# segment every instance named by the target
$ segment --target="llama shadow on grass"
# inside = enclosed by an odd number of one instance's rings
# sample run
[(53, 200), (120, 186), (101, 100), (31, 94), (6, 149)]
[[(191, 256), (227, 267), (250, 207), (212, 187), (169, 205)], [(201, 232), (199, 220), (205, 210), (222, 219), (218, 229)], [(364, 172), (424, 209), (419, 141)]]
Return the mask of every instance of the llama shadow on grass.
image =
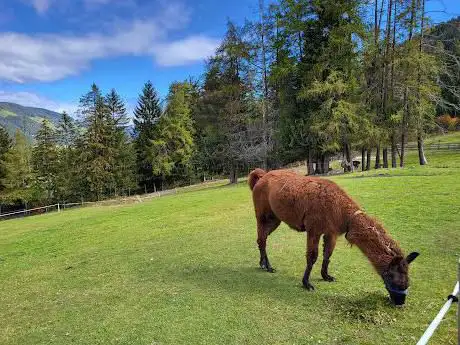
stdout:
[(362, 324), (375, 325), (383, 325), (390, 324), (396, 321), (395, 317), (395, 313), (400, 313), (400, 311), (392, 305), (388, 297), (377, 292), (364, 294), (361, 298), (357, 298), (350, 296), (339, 295), (333, 302), (335, 308), (338, 313), (351, 322)]
[(176, 270), (170, 277), (176, 281), (185, 281), (205, 290), (209, 290), (210, 294), (219, 293), (250, 296), (254, 295), (268, 300), (273, 299), (279, 299), (288, 304), (301, 306), (302, 308), (314, 310), (320, 305), (326, 305), (333, 310), (352, 322), (357, 322), (377, 325), (393, 320), (393, 309), (384, 293), (372, 292), (363, 294), (356, 290), (342, 292), (340, 288), (331, 289), (332, 284), (350, 284), (350, 282), (337, 282), (331, 283), (323, 281), (315, 281), (315, 291), (308, 291), (304, 289), (299, 277), (278, 271), (274, 275), (254, 266), (231, 267), (217, 266), (208, 267), (187, 265), (180, 270)]

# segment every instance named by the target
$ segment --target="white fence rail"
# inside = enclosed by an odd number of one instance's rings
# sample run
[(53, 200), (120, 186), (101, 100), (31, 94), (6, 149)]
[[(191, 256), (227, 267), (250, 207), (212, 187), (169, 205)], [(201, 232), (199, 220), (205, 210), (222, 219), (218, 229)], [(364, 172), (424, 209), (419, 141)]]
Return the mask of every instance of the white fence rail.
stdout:
[(21, 214), (25, 215), (23, 216), (38, 214), (45, 213), (49, 212), (49, 210), (53, 211), (53, 209), (54, 209), (59, 212), (60, 212), (61, 205), (59, 204), (52, 204), (54, 205), (49, 205), (30, 209), (26, 209), (7, 213), (4, 213), (0, 214), (0, 220), (17, 217)]
[[(425, 345), (427, 344), (437, 328), (440, 324), (444, 317), (451, 307), (452, 303), (456, 302), (458, 303), (459, 292), (460, 272), (460, 261), (459, 259), (458, 268), (458, 280), (451, 295), (449, 295), (447, 300), (437, 315), (428, 327), (416, 345)], [(457, 318), (458, 344), (460, 344), (460, 309), (458, 306), (457, 311)]]

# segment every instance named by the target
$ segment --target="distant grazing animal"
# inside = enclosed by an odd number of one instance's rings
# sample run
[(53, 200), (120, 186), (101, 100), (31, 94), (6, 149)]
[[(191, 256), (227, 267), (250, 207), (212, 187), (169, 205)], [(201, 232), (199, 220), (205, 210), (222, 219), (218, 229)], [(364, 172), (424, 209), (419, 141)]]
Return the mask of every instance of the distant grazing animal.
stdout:
[(309, 290), (315, 289), (309, 280), (311, 270), (318, 257), (318, 247), (321, 235), (323, 235), (324, 245), (323, 259), (321, 273), (323, 279), (330, 282), (335, 280), (328, 272), (329, 261), (335, 247), (338, 236), (344, 234), (348, 242), (358, 247), (367, 257), (375, 269), (381, 276), (390, 295), (392, 302), (397, 305), (403, 305), (409, 284), (408, 266), (419, 254), (414, 252), (405, 257), (397, 243), (390, 237), (381, 224), (363, 212), (355, 201), (335, 183), (329, 180), (316, 177), (305, 177), (288, 170), (277, 170), (266, 172), (261, 169), (256, 169), (250, 173), (248, 181), (249, 186), (252, 191), (257, 223), (257, 241), (260, 252), (260, 267), (270, 272), (274, 272), (267, 255), (266, 248), (267, 237), (279, 226), (281, 220), (295, 230), (302, 232), (307, 232), (307, 264), (302, 281), (304, 287)]

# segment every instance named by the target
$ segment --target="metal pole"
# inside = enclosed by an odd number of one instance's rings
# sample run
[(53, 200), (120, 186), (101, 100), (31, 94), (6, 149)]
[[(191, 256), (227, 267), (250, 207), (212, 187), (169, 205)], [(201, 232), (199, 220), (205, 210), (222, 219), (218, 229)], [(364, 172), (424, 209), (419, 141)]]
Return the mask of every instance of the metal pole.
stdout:
[(60, 204), (59, 203), (57, 204), (58, 214), (60, 211)]

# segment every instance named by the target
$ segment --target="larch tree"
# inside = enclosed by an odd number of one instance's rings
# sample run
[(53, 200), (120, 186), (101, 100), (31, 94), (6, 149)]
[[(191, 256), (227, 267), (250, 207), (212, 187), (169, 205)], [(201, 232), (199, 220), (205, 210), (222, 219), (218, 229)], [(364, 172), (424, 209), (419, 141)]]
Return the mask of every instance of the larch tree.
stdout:
[(5, 169), (5, 156), (6, 154), (10, 149), (12, 145), (12, 141), (8, 133), (4, 128), (0, 126), (0, 192), (5, 188), (2, 184), (1, 182), (5, 177), (6, 172)]
[(36, 200), (36, 194), (33, 188), (34, 186), (34, 177), (32, 169), (32, 151), (31, 146), (24, 134), (19, 130), (17, 130), (14, 137), (14, 141), (12, 147), (5, 153), (4, 158), (5, 177), (0, 181), (5, 188), (5, 194), (3, 199), (5, 199), (10, 202), (14, 203), (19, 201), (27, 205), (30, 202)]
[(161, 176), (162, 182), (169, 176), (173, 174), (174, 170), (180, 167), (188, 167), (194, 152), (194, 144), (193, 140), (194, 134), (194, 130), (191, 115), (191, 111), (189, 95), (190, 87), (189, 83), (172, 83), (167, 99), (167, 106), (164, 114), (159, 120), (156, 127), (156, 134), (154, 139), (150, 143), (148, 151), (154, 175)]

